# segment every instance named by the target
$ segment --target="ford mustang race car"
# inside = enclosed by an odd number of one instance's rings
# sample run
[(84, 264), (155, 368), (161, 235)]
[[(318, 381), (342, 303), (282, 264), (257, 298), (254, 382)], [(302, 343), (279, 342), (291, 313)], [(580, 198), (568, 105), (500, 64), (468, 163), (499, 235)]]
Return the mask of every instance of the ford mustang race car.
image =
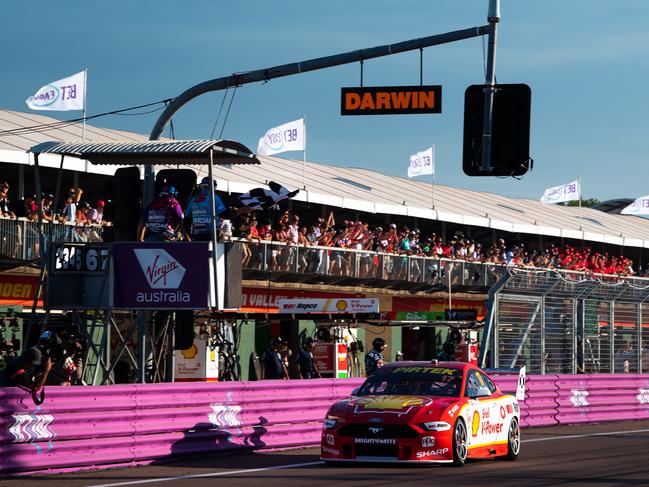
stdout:
[(518, 457), (520, 448), (519, 405), (515, 397), (503, 393), (486, 373), (472, 364), (456, 362), (397, 362), (381, 367), (356, 390), (349, 399), (337, 402), (329, 410), (324, 421), (321, 440), (321, 458), (327, 462), (350, 461), (375, 462), (422, 462), (464, 464), (468, 458), (501, 457), (514, 461)]

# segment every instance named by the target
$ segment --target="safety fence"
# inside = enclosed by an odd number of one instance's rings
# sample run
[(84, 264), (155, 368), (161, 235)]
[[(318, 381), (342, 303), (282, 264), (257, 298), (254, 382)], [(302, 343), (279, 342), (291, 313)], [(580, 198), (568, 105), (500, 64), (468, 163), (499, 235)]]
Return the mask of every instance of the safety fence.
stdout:
[[(0, 473), (75, 470), (87, 467), (162, 462), (176, 456), (245, 449), (249, 450), (300, 447), (319, 443), (322, 421), (329, 406), (335, 401), (349, 396), (352, 390), (362, 383), (362, 379), (321, 379), (309, 381), (273, 381), (217, 383), (137, 384), (83, 388), (48, 387), (45, 402), (36, 407), (27, 392), (14, 388), (0, 388)], [(622, 376), (568, 375), (527, 376), (526, 400), (520, 403), (521, 423), (524, 427), (640, 419), (649, 419), (649, 375), (626, 375)], [(501, 375), (494, 378), (504, 392), (515, 392), (518, 375)]]
[(498, 369), (526, 366), (529, 374), (610, 373), (640, 373), (649, 372), (649, 282), (645, 279), (618, 280), (599, 275), (597, 279), (552, 271), (534, 271), (512, 270), (491, 290), (489, 310), (481, 352), (481, 365)]

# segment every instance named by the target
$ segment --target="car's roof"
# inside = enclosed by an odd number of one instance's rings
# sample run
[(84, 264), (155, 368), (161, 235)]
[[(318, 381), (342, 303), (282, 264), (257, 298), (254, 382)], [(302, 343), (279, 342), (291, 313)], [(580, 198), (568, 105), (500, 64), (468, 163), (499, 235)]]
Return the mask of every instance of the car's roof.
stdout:
[(463, 370), (466, 368), (473, 368), (474, 366), (470, 363), (455, 361), (444, 362), (418, 361), (398, 361), (387, 364), (383, 367), (389, 368), (406, 367), (435, 368), (439, 368), (439, 367), (455, 369), (459, 370)]

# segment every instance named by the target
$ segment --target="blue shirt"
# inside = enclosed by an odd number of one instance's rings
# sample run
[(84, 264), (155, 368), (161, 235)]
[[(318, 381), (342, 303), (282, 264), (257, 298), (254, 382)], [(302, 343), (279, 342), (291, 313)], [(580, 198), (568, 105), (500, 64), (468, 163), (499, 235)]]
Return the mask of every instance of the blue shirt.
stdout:
[[(210, 196), (208, 190), (202, 191), (199, 194), (192, 197), (189, 202), (186, 215), (192, 219), (191, 230), (191, 234), (195, 236), (202, 234), (211, 234), (212, 230), (212, 213), (210, 210)], [(216, 211), (216, 227), (219, 228), (219, 222), (218, 215), (226, 210), (222, 201), (215, 193), (214, 200)]]

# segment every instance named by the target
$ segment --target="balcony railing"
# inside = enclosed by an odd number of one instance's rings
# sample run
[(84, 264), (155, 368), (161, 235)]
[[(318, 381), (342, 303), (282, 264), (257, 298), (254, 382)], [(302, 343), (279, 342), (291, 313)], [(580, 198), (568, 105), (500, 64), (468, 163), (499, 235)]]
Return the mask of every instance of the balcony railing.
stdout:
[[(504, 273), (513, 268), (504, 264), (464, 261), (439, 258), (390, 254), (360, 250), (327, 247), (290, 245), (286, 243), (269, 241), (253, 242), (235, 239), (235, 243), (242, 249), (244, 277), (250, 278), (271, 276), (279, 280), (307, 282), (320, 282), (371, 285), (386, 287), (393, 285), (410, 289), (447, 288), (485, 289), (496, 283)], [(642, 286), (649, 285), (649, 279), (608, 275), (551, 269), (570, 281), (577, 281), (589, 278), (595, 278), (607, 282), (625, 282)], [(528, 284), (533, 287), (537, 274), (551, 270), (521, 266), (521, 270), (529, 271)]]
[[(39, 223), (34, 221), (21, 218), (16, 219), (0, 218), (0, 254), (13, 259), (30, 261), (40, 258), (39, 230)], [(99, 225), (77, 225), (69, 223), (54, 223), (44, 222), (42, 226), (45, 242), (103, 242), (102, 235), (103, 226)]]

